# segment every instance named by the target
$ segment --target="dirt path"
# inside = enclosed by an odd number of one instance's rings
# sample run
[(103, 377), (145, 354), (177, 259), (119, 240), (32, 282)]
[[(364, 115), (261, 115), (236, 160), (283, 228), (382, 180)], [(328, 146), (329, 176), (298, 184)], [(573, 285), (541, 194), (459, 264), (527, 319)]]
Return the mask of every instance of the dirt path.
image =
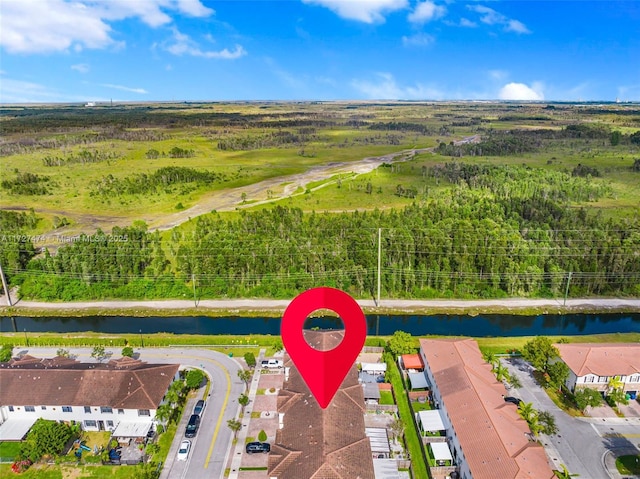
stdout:
[[(596, 298), (568, 299), (565, 306), (562, 299), (515, 299), (477, 300), (402, 300), (382, 299), (379, 310), (399, 312), (436, 309), (457, 312), (470, 310), (475, 312), (500, 310), (513, 311), (524, 309), (559, 311), (585, 310), (602, 311), (611, 310), (633, 312), (640, 312), (640, 299)], [(118, 300), (102, 301), (54, 303), (18, 300), (14, 305), (16, 309), (31, 310), (72, 310), (76, 312), (84, 310), (179, 310), (194, 309), (194, 301), (188, 300), (122, 301)], [(197, 310), (252, 311), (276, 310), (283, 311), (292, 300), (250, 299), (229, 299), (225, 300), (199, 300)], [(357, 300), (361, 307), (370, 310), (377, 310), (374, 300)], [(0, 296), (0, 313), (7, 303), (6, 297)]]
[[(300, 188), (304, 191), (308, 184), (328, 179), (337, 174), (353, 173), (357, 176), (372, 171), (384, 163), (395, 163), (411, 160), (416, 154), (434, 150), (431, 148), (424, 149), (410, 149), (375, 157), (369, 157), (350, 162), (336, 162), (315, 166), (302, 173), (271, 178), (245, 186), (207, 193), (192, 207), (175, 213), (149, 214), (137, 219), (145, 221), (151, 231), (164, 231), (175, 227), (193, 218), (214, 211), (232, 211), (236, 209), (250, 207), (275, 201), (291, 196)], [(124, 216), (94, 215), (44, 207), (35, 209), (35, 213), (50, 214), (67, 218), (73, 222), (72, 226), (57, 229), (40, 235), (34, 243), (40, 247), (48, 247), (53, 250), (61, 245), (61, 237), (76, 235), (80, 233), (93, 234), (98, 228), (109, 233), (114, 226), (129, 226), (135, 218)], [(10, 205), (1, 208), (5, 210), (27, 211), (27, 207)], [(243, 205), (243, 195), (252, 202)], [(272, 197), (268, 198), (267, 191), (272, 191)]]

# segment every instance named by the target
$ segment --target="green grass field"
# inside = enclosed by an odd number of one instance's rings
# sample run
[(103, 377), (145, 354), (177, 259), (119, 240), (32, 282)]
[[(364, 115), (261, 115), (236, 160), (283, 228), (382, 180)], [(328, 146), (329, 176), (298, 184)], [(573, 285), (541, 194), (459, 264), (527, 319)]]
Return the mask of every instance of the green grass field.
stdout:
[[(289, 175), (302, 173), (316, 166), (340, 162), (352, 162), (409, 148), (425, 148), (469, 136), (494, 131), (549, 129), (557, 131), (570, 124), (593, 123), (628, 134), (638, 131), (632, 125), (640, 116), (622, 116), (622, 107), (610, 106), (595, 114), (569, 106), (548, 109), (543, 105), (523, 105), (447, 103), (430, 104), (410, 103), (347, 103), (209, 104), (193, 105), (151, 105), (93, 112), (84, 125), (52, 128), (47, 122), (33, 123), (20, 116), (20, 110), (8, 108), (2, 120), (8, 142), (13, 145), (33, 141), (38, 147), (14, 146), (0, 157), (0, 164), (6, 178), (13, 179), (15, 170), (49, 177), (49, 195), (25, 195), (2, 191), (0, 207), (35, 208), (43, 219), (32, 234), (53, 230), (54, 216), (65, 216), (80, 229), (91, 229), (91, 215), (119, 218), (123, 220), (150, 219), (194, 206), (216, 192), (255, 184), (271, 178), (283, 178), (278, 187), (267, 187), (247, 196), (246, 206), (280, 195)], [(423, 176), (422, 168), (452, 160), (436, 154), (423, 154), (395, 169), (379, 168), (371, 173), (339, 179), (329, 175), (326, 179), (311, 182), (307, 188), (312, 191), (279, 200), (285, 205), (299, 207), (306, 211), (334, 211), (398, 207), (428, 198), (446, 186)], [(547, 141), (538, 152), (498, 157), (466, 157), (461, 160), (478, 163), (526, 165), (530, 167), (569, 171), (578, 163), (599, 168), (602, 177), (593, 180), (610, 184), (614, 194), (586, 205), (590, 210), (614, 217), (637, 217), (640, 200), (640, 179), (629, 172), (634, 159), (640, 156), (639, 147), (627, 144), (612, 146), (606, 140), (576, 139)], [(122, 179), (153, 172), (169, 165), (240, 175), (231, 181), (204, 185), (185, 184), (144, 194), (92, 195), (96, 183), (109, 175)], [(114, 157), (93, 163), (73, 163), (60, 166), (44, 166), (44, 157), (68, 158), (84, 150)], [(82, 119), (83, 108), (68, 111), (35, 107), (28, 111), (32, 119), (44, 114), (64, 118), (72, 113)], [(247, 141), (253, 145), (247, 150), (221, 150), (218, 143), (230, 140)], [(397, 185), (417, 188), (417, 199), (402, 198), (395, 194)], [(193, 157), (170, 158), (165, 154), (175, 147), (193, 151)], [(146, 152), (152, 149), (166, 153), (157, 159), (147, 159)], [(284, 135), (298, 139), (275, 146), (270, 144)], [(121, 119), (123, 126), (114, 133), (111, 116)], [(369, 129), (373, 124), (390, 125), (398, 129)], [(426, 128), (421, 134), (410, 129)], [(142, 119), (132, 126), (137, 115)]]

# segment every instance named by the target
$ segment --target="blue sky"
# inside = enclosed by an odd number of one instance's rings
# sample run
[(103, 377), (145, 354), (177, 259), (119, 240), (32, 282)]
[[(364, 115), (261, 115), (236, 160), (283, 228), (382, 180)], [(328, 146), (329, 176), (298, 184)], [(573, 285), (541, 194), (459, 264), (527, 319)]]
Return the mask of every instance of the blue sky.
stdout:
[(35, 102), (215, 100), (345, 100), (390, 99), (427, 100), (467, 99), (640, 101), (640, 0), (608, 1), (347, 0), (227, 1), (183, 0), (0, 0), (0, 103)]

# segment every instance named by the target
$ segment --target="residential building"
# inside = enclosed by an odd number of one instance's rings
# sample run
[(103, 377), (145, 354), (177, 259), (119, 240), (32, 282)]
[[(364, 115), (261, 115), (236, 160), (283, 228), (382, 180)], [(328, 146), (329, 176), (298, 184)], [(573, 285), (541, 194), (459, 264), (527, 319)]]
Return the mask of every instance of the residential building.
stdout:
[(0, 363), (0, 437), (4, 440), (20, 440), (38, 418), (79, 423), (84, 430), (105, 430), (116, 431), (119, 427), (125, 437), (134, 434), (145, 435), (151, 427), (156, 412), (173, 380), (177, 378), (179, 364), (152, 364), (126, 357), (103, 364), (97, 363), (83, 363), (70, 358), (58, 357), (51, 359), (42, 359), (27, 355), (4, 363)]
[(528, 425), (518, 414), (515, 405), (505, 402), (503, 398), (506, 393), (504, 385), (497, 381), (491, 370), (491, 366), (484, 361), (476, 342), (470, 339), (420, 339), (420, 352), (432, 390), (433, 400), (441, 410), (441, 416), (454, 462), (458, 467), (460, 479), (550, 479), (554, 477), (543, 447), (532, 439)]
[[(291, 360), (285, 355), (285, 369), (288, 375), (278, 397), (278, 411), (281, 423), (269, 456), (267, 476), (272, 479), (294, 479), (318, 477), (337, 479), (374, 479), (373, 461), (369, 438), (365, 435), (363, 389), (358, 380), (357, 367), (353, 366), (328, 407), (321, 409)], [(305, 340), (317, 350), (328, 350), (338, 346), (343, 336), (343, 331), (305, 331)]]
[(640, 390), (640, 343), (572, 343), (570, 344), (557, 344), (561, 359), (566, 363), (570, 370), (570, 374), (566, 382), (567, 388), (573, 392), (577, 388), (587, 387), (603, 392), (607, 389), (610, 379), (618, 377), (625, 392), (629, 393), (634, 398)]

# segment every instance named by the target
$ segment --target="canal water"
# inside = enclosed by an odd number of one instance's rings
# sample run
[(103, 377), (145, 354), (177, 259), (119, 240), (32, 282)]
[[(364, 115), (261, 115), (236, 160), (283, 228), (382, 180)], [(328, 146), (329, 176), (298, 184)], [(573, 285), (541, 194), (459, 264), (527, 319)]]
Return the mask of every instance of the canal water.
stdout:
[[(471, 316), (465, 315), (367, 315), (368, 335), (390, 335), (399, 329), (415, 335), (435, 334), (439, 335), (490, 336), (569, 335), (626, 332), (640, 332), (640, 313), (619, 313), (615, 314), (572, 314), (527, 316), (496, 314)], [(103, 316), (73, 317), (16, 317), (0, 317), (0, 332), (54, 332), (69, 333), (90, 331), (108, 333), (138, 333), (149, 334), (159, 332), (167, 332), (177, 334), (263, 334), (280, 335), (280, 318), (242, 317), (133, 317), (121, 316), (107, 317)], [(336, 318), (313, 318), (313, 326), (325, 329), (341, 327), (341, 321)]]

